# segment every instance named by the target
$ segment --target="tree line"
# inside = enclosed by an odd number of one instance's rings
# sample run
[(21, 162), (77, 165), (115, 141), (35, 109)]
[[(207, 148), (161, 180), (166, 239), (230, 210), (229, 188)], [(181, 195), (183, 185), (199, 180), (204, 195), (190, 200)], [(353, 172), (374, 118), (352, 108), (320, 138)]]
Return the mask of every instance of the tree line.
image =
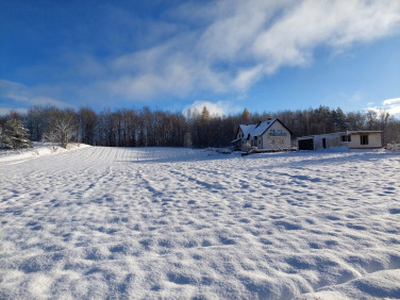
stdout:
[(292, 132), (294, 137), (343, 131), (362, 130), (378, 130), (383, 131), (384, 145), (389, 142), (400, 142), (400, 121), (395, 118), (385, 111), (378, 113), (374, 111), (345, 113), (341, 108), (334, 109), (324, 106), (302, 110), (285, 110), (277, 112), (250, 113), (247, 109), (240, 113), (226, 116), (212, 115), (204, 105), (202, 111), (188, 111), (186, 114), (160, 110), (152, 110), (146, 106), (140, 109), (124, 109), (113, 111), (106, 109), (100, 112), (95, 112), (91, 107), (82, 107), (78, 110), (39, 106), (34, 106), (29, 109), (27, 113), (22, 115), (14, 112), (0, 118), (0, 137), (4, 140), (5, 129), (9, 120), (19, 120), (27, 130), (30, 141), (44, 141), (60, 143), (64, 148), (71, 141), (100, 146), (136, 147), (159, 146), (166, 146), (177, 147), (192, 146), (200, 148), (211, 147), (225, 147), (230, 145), (240, 124), (252, 124), (271, 117), (280, 119)]

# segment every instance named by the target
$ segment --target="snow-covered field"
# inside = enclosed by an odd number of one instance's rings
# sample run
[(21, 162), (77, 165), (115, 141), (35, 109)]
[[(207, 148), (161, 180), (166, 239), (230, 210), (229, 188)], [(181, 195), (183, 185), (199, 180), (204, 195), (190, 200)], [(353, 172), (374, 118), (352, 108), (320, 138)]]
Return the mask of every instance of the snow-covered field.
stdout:
[(153, 299), (157, 298), (190, 299), (281, 299), (400, 298), (400, 155), (383, 151), (332, 151), (262, 154), (242, 157), (238, 154), (223, 155), (212, 151), (174, 148), (131, 148), (75, 147), (75, 150), (33, 154), (32, 150), (12, 155), (0, 155), (1, 221), (0, 299)]

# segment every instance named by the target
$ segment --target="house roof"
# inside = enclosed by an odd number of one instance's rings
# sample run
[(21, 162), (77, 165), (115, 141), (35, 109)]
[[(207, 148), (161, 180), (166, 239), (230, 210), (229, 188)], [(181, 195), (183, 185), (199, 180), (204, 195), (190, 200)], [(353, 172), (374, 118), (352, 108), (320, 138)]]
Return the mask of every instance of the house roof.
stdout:
[(253, 137), (257, 136), (261, 136), (276, 120), (277, 119), (272, 119), (270, 120), (263, 121), (260, 123), (256, 124), (251, 134), (252, 134)]
[(263, 135), (276, 121), (279, 121), (285, 129), (286, 128), (291, 134), (291, 132), (279, 119), (275, 118), (271, 119), (260, 122), (257, 124), (244, 125), (240, 125), (240, 128), (244, 134), (245, 137), (248, 137), (249, 134), (251, 137), (255, 137)]
[(376, 133), (382, 133), (382, 131), (347, 131), (349, 132), (344, 132), (344, 133), (349, 135), (354, 134), (361, 134)]
[(256, 125), (252, 124), (250, 125), (239, 125), (239, 126), (243, 133), (246, 138), (252, 131), (253, 132), (254, 129)]

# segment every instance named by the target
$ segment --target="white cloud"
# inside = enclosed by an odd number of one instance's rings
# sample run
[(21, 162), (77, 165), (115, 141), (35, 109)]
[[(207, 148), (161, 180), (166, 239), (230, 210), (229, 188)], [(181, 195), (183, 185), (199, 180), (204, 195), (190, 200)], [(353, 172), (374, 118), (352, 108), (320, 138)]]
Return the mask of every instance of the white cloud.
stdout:
[[(203, 93), (236, 94), (244, 94), (258, 81), (277, 72), (283, 67), (306, 67), (313, 63), (315, 49), (321, 47), (330, 51), (334, 54), (348, 51), (354, 44), (372, 42), (378, 39), (395, 34), (400, 34), (400, 1), (390, 0), (268, 0), (243, 1), (239, 0), (218, 0), (205, 2), (188, 2), (162, 13), (158, 21), (134, 19), (129, 13), (123, 14), (123, 21), (115, 18), (115, 23), (134, 24), (144, 22), (138, 27), (145, 29), (147, 42), (143, 43), (131, 40), (133, 47), (124, 47), (138, 50), (122, 53), (117, 56), (106, 56), (99, 59), (85, 54), (80, 55), (60, 56), (60, 60), (66, 60), (69, 68), (64, 65), (53, 70), (53, 74), (67, 80), (59, 85), (60, 91), (53, 93), (47, 88), (40, 90), (9, 82), (7, 96), (3, 91), (1, 96), (14, 101), (27, 104), (47, 104), (61, 106), (67, 105), (59, 100), (63, 95), (76, 96), (76, 101), (97, 101), (109, 106), (110, 100), (120, 100), (148, 103), (167, 97), (176, 97), (176, 101), (189, 97), (196, 99), (202, 97)], [(127, 32), (122, 41), (135, 37), (134, 32)], [(70, 78), (78, 79), (79, 83), (71, 83)], [(37, 73), (37, 65), (29, 71)], [(359, 97), (356, 95), (351, 101), (358, 101)], [(107, 36), (120, 33), (112, 31)]]
[[(69, 107), (70, 105), (68, 104), (48, 96), (44, 96), (40, 94), (32, 88), (30, 88), (23, 84), (15, 82), (0, 79), (0, 98), (6, 99), (13, 102), (17, 104), (21, 104), (25, 106), (30, 105), (55, 106), (61, 108)], [(20, 108), (18, 109), (22, 110), (25, 108)], [(37, 89), (41, 89), (40, 87)]]
[(400, 117), (400, 98), (392, 98), (394, 99), (389, 99), (382, 102), (382, 106), (384, 110), (388, 111), (391, 115), (396, 115), (394, 116)]
[(391, 105), (400, 105), (400, 98), (394, 98), (392, 99), (385, 100), (381, 103), (386, 106), (386, 105), (390, 106)]
[(254, 82), (258, 80), (262, 73), (262, 67), (260, 66), (255, 66), (255, 67), (248, 69), (238, 71), (238, 73), (236, 77), (233, 82), (233, 86), (238, 90), (247, 90)]
[(366, 109), (368, 110), (372, 110), (377, 112), (378, 113), (379, 113), (383, 111), (389, 112), (389, 114), (398, 117), (400, 117), (400, 98), (391, 98), (393, 99), (388, 99), (381, 102), (383, 103), (379, 106), (371, 106)]
[(142, 100), (153, 99), (160, 95), (174, 95), (182, 98), (194, 90), (211, 90), (215, 92), (227, 92), (227, 77), (224, 72), (214, 73), (208, 64), (204, 64), (201, 60), (197, 61), (191, 57), (176, 50), (178, 46), (173, 43), (169, 45), (164, 47), (156, 47), (147, 51), (143, 51), (119, 57), (110, 62), (109, 67), (112, 73), (121, 74), (110, 80), (105, 79), (98, 84), (97, 89), (106, 89), (110, 96), (124, 97), (130, 99), (138, 99)]
[(207, 101), (197, 100), (183, 109), (183, 113), (186, 115), (189, 111), (189, 109), (191, 113), (200, 113), (203, 111), (204, 105), (210, 113), (211, 116), (222, 116), (236, 113), (244, 109), (240, 107), (231, 102), (227, 101), (219, 101), (214, 103), (209, 101)]
[(400, 2), (390, 1), (364, 1), (360, 0), (340, 1), (323, 0), (319, 1), (307, 0), (295, 5), (270, 27), (265, 29), (255, 40), (253, 46), (253, 52), (259, 59), (259, 63), (264, 64), (267, 72), (273, 73), (282, 66), (304, 66), (311, 62), (314, 49), (319, 46), (329, 46), (334, 51), (341, 51), (357, 42), (367, 42), (398, 32), (400, 23)]
[(314, 50), (318, 47), (325, 46), (334, 53), (343, 52), (354, 44), (368, 42), (400, 32), (400, 1), (382, 0), (355, 0), (343, 1), (339, 0), (271, 1), (234, 1), (222, 0), (204, 4), (200, 7), (196, 4), (184, 4), (182, 8), (170, 13), (175, 18), (192, 24), (194, 28), (177, 33), (169, 40), (153, 47), (139, 52), (125, 54), (111, 61), (109, 66), (115, 77), (104, 86), (114, 95), (131, 98), (154, 98), (160, 95), (175, 95), (181, 97), (199, 90), (221, 93), (232, 92), (244, 92), (264, 76), (276, 73), (282, 66), (307, 66), (312, 63)]

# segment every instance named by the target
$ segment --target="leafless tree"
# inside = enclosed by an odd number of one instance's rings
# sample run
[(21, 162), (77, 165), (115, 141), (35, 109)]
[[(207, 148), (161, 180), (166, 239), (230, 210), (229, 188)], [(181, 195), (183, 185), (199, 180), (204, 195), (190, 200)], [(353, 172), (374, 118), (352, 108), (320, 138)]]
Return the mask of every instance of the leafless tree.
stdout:
[(76, 116), (75, 112), (71, 109), (66, 109), (64, 110), (55, 110), (50, 117), (47, 133), (47, 138), (53, 141), (55, 140), (60, 143), (63, 148), (67, 148), (67, 146), (71, 139), (77, 131), (77, 123)]

